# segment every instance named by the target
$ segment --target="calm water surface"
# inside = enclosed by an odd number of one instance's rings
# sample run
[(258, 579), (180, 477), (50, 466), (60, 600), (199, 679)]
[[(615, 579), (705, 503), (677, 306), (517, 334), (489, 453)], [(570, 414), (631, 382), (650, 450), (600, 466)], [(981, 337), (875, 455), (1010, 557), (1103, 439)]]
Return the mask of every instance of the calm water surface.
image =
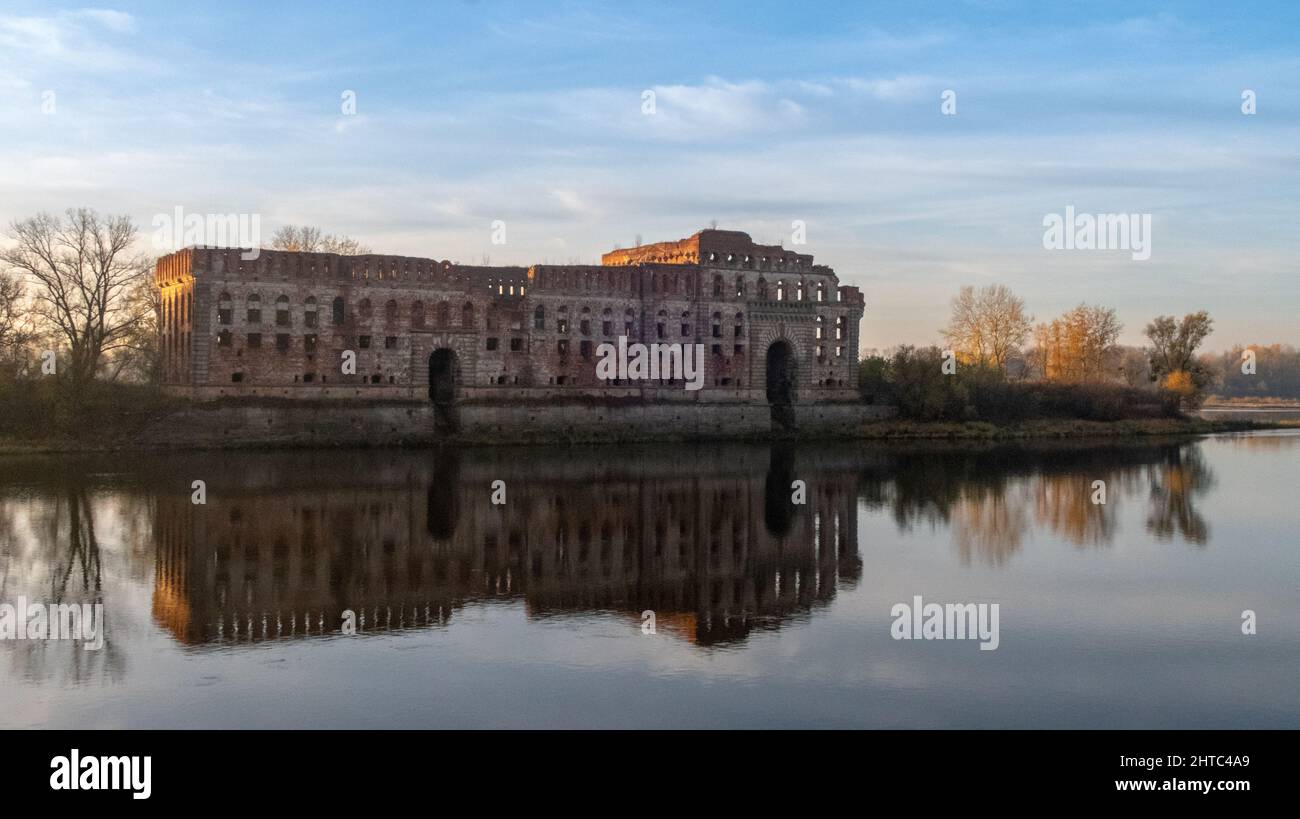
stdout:
[[(107, 645), (92, 652), (73, 642), (0, 641), (0, 727), (478, 727), (483, 726), (1300, 727), (1300, 434), (1278, 432), (1190, 440), (1016, 445), (746, 445), (212, 454), (0, 459), (0, 600), (103, 602)], [(986, 652), (973, 641), (894, 641), (891, 608), (918, 595), (927, 602), (1000, 604), (1000, 647)], [(207, 505), (190, 503), (193, 480), (206, 481)], [(1241, 634), (1245, 609), (1257, 612), (1258, 635)], [(806, 505), (789, 503), (795, 480), (806, 482)], [(358, 634), (341, 633), (343, 611), (356, 613)], [(506, 504), (492, 504), (493, 481), (505, 481)], [(1097, 480), (1106, 482), (1106, 504), (1091, 502)], [(644, 611), (654, 611), (655, 634), (642, 633)]]

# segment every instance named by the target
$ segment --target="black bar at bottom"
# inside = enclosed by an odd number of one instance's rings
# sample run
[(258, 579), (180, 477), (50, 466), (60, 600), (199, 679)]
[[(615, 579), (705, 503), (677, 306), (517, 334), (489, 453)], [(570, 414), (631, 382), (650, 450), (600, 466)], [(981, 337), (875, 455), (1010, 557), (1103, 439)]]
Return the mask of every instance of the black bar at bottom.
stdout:
[(129, 810), (162, 804), (208, 809), (222, 804), (300, 807), (378, 798), (375, 809), (394, 800), (456, 794), (472, 799), (551, 802), (556, 808), (613, 787), (638, 806), (682, 807), (681, 799), (717, 799), (722, 804), (764, 803), (763, 793), (820, 784), (851, 799), (895, 795), (947, 801), (961, 796), (995, 799), (999, 805), (1096, 803), (1123, 804), (1197, 801), (1218, 807), (1236, 806), (1254, 797), (1288, 800), (1294, 796), (1295, 731), (1054, 731), (664, 732), (96, 731), (7, 732), (0, 756), (5, 795), (38, 798), (45, 804), (83, 806), (114, 803)]

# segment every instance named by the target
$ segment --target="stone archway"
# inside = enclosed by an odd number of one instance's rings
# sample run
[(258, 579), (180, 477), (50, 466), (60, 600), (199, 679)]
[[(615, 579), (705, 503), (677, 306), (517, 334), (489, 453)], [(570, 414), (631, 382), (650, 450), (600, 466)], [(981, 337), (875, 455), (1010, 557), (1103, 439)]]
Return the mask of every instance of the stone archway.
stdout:
[(766, 355), (766, 393), (774, 429), (791, 430), (795, 428), (795, 413), (794, 408), (797, 392), (797, 359), (792, 345), (787, 339), (777, 339), (768, 347)]
[(459, 428), (456, 399), (458, 371), (459, 367), (456, 353), (451, 349), (443, 347), (434, 350), (430, 355), (428, 365), (429, 397), (435, 408), (435, 430), (455, 431)]

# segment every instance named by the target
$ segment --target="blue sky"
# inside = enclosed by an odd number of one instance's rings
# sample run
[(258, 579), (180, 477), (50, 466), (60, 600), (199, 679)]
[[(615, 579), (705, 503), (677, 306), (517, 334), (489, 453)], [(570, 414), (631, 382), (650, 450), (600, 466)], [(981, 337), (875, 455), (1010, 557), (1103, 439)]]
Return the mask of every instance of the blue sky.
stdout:
[[(133, 3), (96, 8), (0, 2), (0, 222), (79, 204), (132, 215), (148, 236), (155, 213), (260, 213), (264, 236), (284, 223), (308, 223), (355, 236), (380, 251), (479, 263), (592, 262), (613, 246), (683, 237), (711, 223), (789, 245), (792, 220), (807, 223), (807, 250), (867, 293), (864, 347), (936, 342), (951, 296), (964, 284), (1006, 283), (1044, 320), (1084, 300), (1117, 308), (1131, 344), (1151, 316), (1207, 308), (1218, 322), (1211, 349), (1241, 342), (1298, 342), (1300, 198), (1300, 4), (1144, 3), (504, 3), (484, 1), (430, 4)], [(1134, 262), (1128, 252), (1044, 250), (1042, 219), (1069, 206), (1086, 213), (1151, 213), (1152, 259)], [(941, 93), (956, 91), (957, 115), (940, 113)], [(491, 222), (507, 223), (507, 244), (491, 245)], [(1245, 88), (1256, 93), (1256, 115), (1239, 110)], [(356, 92), (356, 115), (340, 112), (343, 92)], [(655, 91), (655, 113), (642, 113), (644, 90)], [(41, 112), (46, 91), (54, 91), (55, 111)]]

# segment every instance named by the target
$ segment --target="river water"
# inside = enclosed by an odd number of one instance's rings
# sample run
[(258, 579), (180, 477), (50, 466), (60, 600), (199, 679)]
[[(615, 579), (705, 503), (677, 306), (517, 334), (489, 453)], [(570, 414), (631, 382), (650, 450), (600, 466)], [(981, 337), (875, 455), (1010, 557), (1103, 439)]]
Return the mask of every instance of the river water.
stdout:
[[(1281, 431), (1189, 439), (959, 445), (954, 443), (642, 446), (631, 447), (249, 452), (0, 458), (0, 604), (102, 603), (103, 647), (72, 639), (0, 639), (0, 727), (1300, 727), (1300, 433)], [(995, 639), (940, 629), (936, 639), (899, 639), (917, 602), (997, 613)]]

